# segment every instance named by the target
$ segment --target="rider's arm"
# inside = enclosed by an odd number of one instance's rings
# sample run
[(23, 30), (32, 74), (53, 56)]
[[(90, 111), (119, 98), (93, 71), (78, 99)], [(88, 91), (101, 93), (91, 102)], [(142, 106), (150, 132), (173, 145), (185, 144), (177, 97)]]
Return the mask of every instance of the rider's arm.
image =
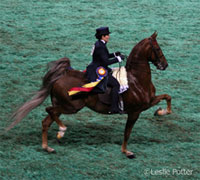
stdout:
[(106, 49), (102, 47), (98, 47), (97, 51), (98, 53), (99, 58), (100, 56), (101, 62), (102, 64), (106, 66), (119, 62), (118, 58), (116, 57), (112, 58), (114, 59), (109, 59), (109, 55), (106, 51)]
[(114, 53), (110, 53), (109, 56), (109, 58), (111, 58), (115, 57), (115, 54)]

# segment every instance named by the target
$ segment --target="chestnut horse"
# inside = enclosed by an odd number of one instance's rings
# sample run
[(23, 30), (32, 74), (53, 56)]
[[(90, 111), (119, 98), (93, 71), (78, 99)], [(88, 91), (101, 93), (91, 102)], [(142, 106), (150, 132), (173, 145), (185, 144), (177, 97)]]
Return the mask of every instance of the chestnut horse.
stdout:
[[(41, 88), (32, 99), (28, 101), (15, 112), (12, 117), (15, 121), (6, 129), (8, 130), (15, 126), (18, 123), (32, 110), (38, 106), (50, 95), (52, 102), (52, 106), (46, 108), (48, 115), (42, 122), (42, 148), (49, 152), (54, 152), (55, 150), (48, 146), (48, 129), (54, 121), (58, 124), (59, 128), (57, 136), (58, 140), (63, 137), (67, 128), (58, 117), (62, 114), (72, 114), (76, 113), (84, 107), (86, 106), (99, 113), (108, 114), (110, 107), (99, 100), (98, 94), (92, 93), (88, 93), (80, 94), (75, 98), (68, 95), (67, 91), (73, 87), (81, 86), (87, 83), (87, 80), (84, 72), (72, 69), (70, 65), (70, 61), (67, 57), (62, 59), (52, 62), (52, 66), (43, 79), (43, 83)], [(121, 150), (128, 158), (134, 158), (135, 156), (132, 152), (127, 150), (127, 144), (131, 131), (141, 112), (157, 104), (162, 100), (166, 100), (167, 104), (167, 108), (157, 110), (157, 114), (162, 115), (171, 113), (171, 97), (167, 94), (155, 96), (155, 88), (151, 79), (150, 61), (160, 70), (164, 70), (167, 68), (168, 64), (156, 40), (157, 34), (156, 32), (149, 37), (139, 42), (132, 50), (127, 60), (126, 66), (129, 89), (122, 94), (122, 98), (124, 103), (124, 107), (128, 117), (125, 128), (124, 134), (124, 138)]]

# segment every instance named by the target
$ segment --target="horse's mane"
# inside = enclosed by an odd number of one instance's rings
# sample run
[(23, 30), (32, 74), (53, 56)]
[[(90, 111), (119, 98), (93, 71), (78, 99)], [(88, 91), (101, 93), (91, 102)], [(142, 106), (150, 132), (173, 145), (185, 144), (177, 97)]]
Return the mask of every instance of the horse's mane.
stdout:
[(144, 39), (142, 40), (134, 46), (131, 52), (128, 57), (127, 62), (125, 68), (126, 66), (126, 70), (132, 69), (130, 68), (134, 65), (133, 64), (134, 59), (137, 59), (140, 51), (143, 49), (143, 45), (146, 39)]

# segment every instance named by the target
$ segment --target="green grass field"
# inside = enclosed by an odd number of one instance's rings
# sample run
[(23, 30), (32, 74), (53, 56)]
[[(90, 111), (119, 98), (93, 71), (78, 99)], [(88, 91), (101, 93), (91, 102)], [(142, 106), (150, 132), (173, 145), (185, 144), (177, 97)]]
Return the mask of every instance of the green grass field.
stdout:
[[(94, 0), (79, 0), (75, 1), (65, 0), (1, 0), (0, 7), (0, 145), (0, 180), (28, 180), (32, 179), (43, 180), (93, 180), (98, 179), (103, 180), (168, 179), (189, 179), (193, 180), (200, 179), (200, 135), (199, 131), (200, 127), (200, 61), (199, 57), (200, 47), (200, 20), (199, 16), (200, 2), (196, 0), (143, 0), (139, 1), (133, 0), (104, 0), (100, 1)], [(166, 71), (159, 71), (152, 65), (152, 71), (153, 81), (158, 94), (169, 93), (172, 97), (172, 114), (161, 117), (154, 117), (153, 113), (159, 106), (166, 107), (165, 101), (142, 113), (134, 127), (127, 147), (136, 154), (136, 159), (127, 159), (120, 151), (123, 138), (123, 134), (127, 115), (113, 115), (109, 116), (98, 114), (86, 108), (75, 115), (64, 115), (60, 118), (69, 127), (60, 145), (56, 140), (57, 126), (54, 122), (49, 131), (49, 145), (57, 150), (57, 154), (48, 154), (41, 149), (41, 122), (46, 115), (45, 108), (51, 103), (49, 98), (43, 104), (33, 111), (20, 123), (7, 133), (3, 131), (11, 122), (9, 117), (13, 111), (30, 97), (32, 92), (40, 88), (42, 78), (46, 72), (46, 66), (48, 62), (56, 60), (65, 56), (69, 58), (73, 67), (83, 71), (91, 60), (90, 51), (95, 39), (95, 29), (100, 26), (109, 26), (112, 33), (108, 47), (110, 52), (119, 50), (128, 55), (133, 47), (141, 40), (152, 35), (156, 29), (158, 35), (157, 39), (169, 64)]]

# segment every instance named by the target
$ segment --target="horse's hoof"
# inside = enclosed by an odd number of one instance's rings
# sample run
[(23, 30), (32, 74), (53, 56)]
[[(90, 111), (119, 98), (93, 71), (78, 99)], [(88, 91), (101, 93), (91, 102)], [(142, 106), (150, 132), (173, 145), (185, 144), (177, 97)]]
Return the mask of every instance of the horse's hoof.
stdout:
[(67, 128), (68, 127), (59, 127), (59, 130), (57, 134), (57, 139), (61, 139), (64, 135)]
[(48, 153), (54, 154), (58, 153), (54, 150)]
[(133, 159), (137, 157), (132, 153), (133, 152), (128, 151), (126, 153), (126, 157), (130, 159)]
[(159, 114), (158, 112), (162, 110), (162, 108), (160, 107), (155, 111), (154, 116), (160, 115)]
[(55, 149), (48, 147), (44, 148), (43, 149), (49, 153), (56, 153)]
[(65, 132), (62, 132), (60, 130), (57, 134), (57, 139), (60, 139), (64, 136)]
[(131, 155), (127, 155), (127, 158), (132, 159), (136, 158), (137, 157), (133, 154)]

